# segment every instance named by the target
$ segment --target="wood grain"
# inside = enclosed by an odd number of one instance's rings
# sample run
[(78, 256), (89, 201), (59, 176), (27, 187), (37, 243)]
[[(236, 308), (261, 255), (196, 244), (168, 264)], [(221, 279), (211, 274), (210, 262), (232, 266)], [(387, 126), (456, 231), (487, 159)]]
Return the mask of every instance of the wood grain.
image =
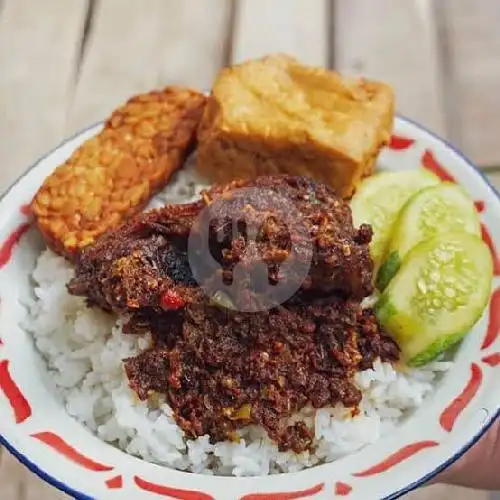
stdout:
[[(337, 68), (348, 73), (362, 73), (389, 81), (397, 89), (399, 110), (439, 132), (449, 132), (445, 125), (451, 121), (458, 131), (457, 140), (474, 160), (482, 165), (500, 165), (500, 98), (500, 67), (497, 62), (500, 51), (500, 3), (495, 1), (441, 0), (441, 15), (435, 20), (430, 0), (235, 0), (235, 25), (230, 27), (232, 17), (231, 0), (96, 0), (88, 41), (80, 69), (78, 64), (88, 0), (0, 0), (0, 192), (34, 160), (74, 130), (104, 117), (117, 105), (132, 94), (169, 83), (184, 83), (202, 88), (208, 86), (229, 53), (231, 63), (279, 51), (289, 52), (309, 64), (329, 64), (332, 52)], [(42, 482), (5, 451), (0, 450), (0, 499), (5, 500), (56, 500), (68, 497)], [(490, 497), (485, 493), (438, 485), (415, 491), (406, 497), (412, 500), (485, 500)], [(489, 175), (495, 186), (500, 189), (500, 169)], [(442, 41), (448, 49), (449, 61), (442, 60)], [(453, 97), (445, 104), (443, 89)], [(234, 43), (229, 51), (227, 43), (230, 34)], [(329, 7), (331, 1), (335, 6), (332, 16)], [(329, 30), (331, 24), (334, 28), (333, 38)]]
[(385, 80), (395, 88), (398, 112), (418, 121), (438, 133), (446, 135), (442, 94), (442, 85), (438, 55), (437, 36), (432, 7), (432, 0), (356, 0), (334, 0), (334, 60), (336, 69), (348, 74), (362, 74), (368, 77)]
[(103, 119), (118, 105), (134, 94), (147, 91), (160, 85), (160, 61), (164, 43), (164, 21), (170, 13), (164, 0), (96, 0), (93, 18), (79, 76), (66, 130), (68, 134)]
[(403, 498), (406, 500), (489, 500), (489, 493), (481, 491), (462, 488), (444, 485), (434, 485), (432, 486), (422, 488), (410, 493)]
[(134, 0), (97, 0), (93, 21), (82, 64), (81, 71), (69, 120), (68, 133), (105, 118), (118, 105), (133, 95), (172, 83), (184, 84), (203, 89), (209, 88), (213, 79), (223, 62), (230, 10), (230, 0), (218, 0), (216, 9), (212, 0), (145, 0), (141, 2)]
[(164, 38), (163, 42), (164, 46), (158, 60), (161, 72), (160, 79), (162, 84), (175, 83), (189, 85), (199, 89), (207, 90), (211, 88), (213, 80), (220, 69), (226, 62), (225, 58), (228, 50), (231, 16), (231, 0), (217, 0), (214, 5), (214, 0), (164, 0), (168, 7), (168, 15), (163, 21)]
[(0, 456), (0, 499), (5, 500), (68, 500), (69, 497), (43, 481), (22, 465), (11, 455), (7, 451), (3, 450)]
[(448, 38), (449, 56), (452, 90), (455, 96), (456, 113), (460, 136), (461, 147), (475, 162), (482, 166), (500, 166), (500, 43), (500, 2), (496, 1), (475, 2), (468, 0), (443, 0), (444, 13), (441, 17), (441, 29), (445, 30)]
[(495, 171), (489, 172), (489, 173), (488, 177), (494, 186), (498, 190), (500, 191), (500, 170), (498, 170), (498, 166), (497, 169)]
[(324, 0), (238, 0), (236, 12), (232, 56), (232, 62), (240, 62), (246, 59), (261, 57), (267, 54), (278, 52), (284, 52), (297, 57), (305, 63), (316, 65), (327, 65), (329, 60), (328, 33), (329, 20), (328, 15), (328, 2)]
[(88, 1), (46, 0), (42, 2), (30, 0), (4, 0), (0, 15), (0, 185), (8, 184), (42, 154), (55, 145), (63, 138), (68, 104), (71, 98), (73, 82)]

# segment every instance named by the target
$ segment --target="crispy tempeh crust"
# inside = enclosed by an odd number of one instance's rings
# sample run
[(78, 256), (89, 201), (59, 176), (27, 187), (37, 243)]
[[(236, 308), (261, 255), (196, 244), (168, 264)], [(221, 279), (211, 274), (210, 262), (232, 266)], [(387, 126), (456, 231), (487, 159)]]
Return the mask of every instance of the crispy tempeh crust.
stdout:
[(194, 146), (197, 127), (201, 119), (206, 100), (203, 94), (186, 88), (176, 87), (167, 87), (161, 91), (155, 91), (135, 96), (112, 113), (101, 132), (87, 141), (47, 178), (33, 199), (31, 207), (39, 229), (51, 249), (72, 259), (77, 251), (105, 232), (116, 227), (125, 219), (142, 210), (153, 195), (163, 188), (175, 171), (182, 166), (183, 162)]

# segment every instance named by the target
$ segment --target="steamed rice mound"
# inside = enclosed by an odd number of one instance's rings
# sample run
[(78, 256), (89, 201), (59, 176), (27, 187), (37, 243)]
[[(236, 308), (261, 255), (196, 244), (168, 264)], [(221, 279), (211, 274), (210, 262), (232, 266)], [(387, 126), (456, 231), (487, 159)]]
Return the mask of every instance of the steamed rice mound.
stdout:
[(126, 452), (151, 462), (182, 470), (208, 474), (250, 476), (284, 472), (294, 472), (319, 463), (333, 461), (374, 442), (396, 425), (411, 411), (421, 405), (426, 395), (432, 391), (438, 374), (449, 367), (449, 363), (437, 362), (420, 369), (398, 372), (388, 363), (375, 362), (374, 368), (357, 374), (356, 382), (364, 393), (360, 415), (351, 419), (350, 410), (340, 407), (304, 411), (299, 417), (314, 429), (316, 450), (314, 454), (307, 452), (297, 455), (291, 452), (281, 453), (260, 428), (246, 428), (240, 432), (241, 442), (224, 442), (212, 445), (207, 435), (194, 440), (185, 440), (182, 431), (175, 422), (170, 407), (160, 400), (157, 408), (149, 408), (146, 403), (139, 402), (128, 386), (121, 360), (136, 354), (149, 346), (149, 338), (122, 334), (122, 320), (95, 309), (88, 309), (83, 300), (67, 293), (66, 284), (73, 275), (73, 270), (65, 260), (46, 249), (39, 258), (32, 276), (35, 283), (35, 299), (30, 306), (30, 320), (26, 326), (35, 338), (36, 346), (46, 360), (48, 369), (56, 389), (67, 412), (103, 440), (116, 446)]
[[(122, 334), (122, 320), (98, 310), (87, 308), (83, 299), (68, 294), (66, 285), (73, 275), (73, 269), (66, 261), (46, 249), (39, 257), (32, 275), (35, 296), (25, 302), (30, 314), (24, 327), (33, 335), (36, 347), (44, 358), (54, 389), (67, 413), (101, 439), (126, 452), (150, 462), (185, 471), (207, 474), (245, 476), (254, 476), (297, 471), (320, 463), (334, 461), (376, 441), (406, 418), (433, 391), (441, 373), (449, 368), (450, 362), (436, 362), (419, 369), (397, 371), (391, 364), (376, 361), (373, 368), (356, 374), (356, 382), (363, 394), (359, 415), (353, 418), (350, 410), (339, 406), (317, 410), (306, 408), (297, 417), (314, 430), (314, 454), (307, 451), (297, 455), (292, 452), (280, 452), (261, 428), (248, 427), (239, 431), (240, 441), (210, 444), (208, 435), (187, 441), (174, 419), (171, 408), (161, 399), (152, 406), (140, 401), (129, 387), (122, 360), (138, 353), (149, 346), (151, 338)], [(190, 167), (181, 171), (167, 188), (150, 206), (162, 205), (166, 198), (171, 203), (190, 201), (203, 188)]]

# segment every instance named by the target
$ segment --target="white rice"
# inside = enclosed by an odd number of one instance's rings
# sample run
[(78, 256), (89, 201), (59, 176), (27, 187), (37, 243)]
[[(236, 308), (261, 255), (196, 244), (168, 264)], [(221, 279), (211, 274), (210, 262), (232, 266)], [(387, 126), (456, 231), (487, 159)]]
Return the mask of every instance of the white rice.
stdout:
[[(360, 415), (352, 418), (349, 411), (340, 406), (318, 410), (305, 409), (299, 417), (315, 429), (315, 452), (296, 455), (292, 452), (280, 453), (261, 428), (249, 427), (240, 432), (241, 442), (223, 442), (212, 446), (207, 435), (194, 440), (185, 440), (183, 432), (176, 424), (170, 407), (162, 400), (157, 410), (138, 400), (128, 386), (121, 360), (147, 348), (150, 338), (122, 334), (121, 320), (94, 309), (88, 309), (81, 298), (71, 296), (67, 293), (66, 284), (73, 274), (72, 267), (64, 260), (46, 249), (39, 258), (32, 276), (34, 281), (34, 298), (28, 305), (30, 315), (25, 328), (32, 333), (37, 347), (45, 359), (53, 382), (67, 412), (103, 440), (145, 460), (181, 470), (210, 474), (252, 476), (295, 471), (326, 461), (332, 461), (351, 453), (378, 439), (415, 409), (433, 389), (439, 374), (449, 368), (449, 362), (435, 362), (419, 370), (397, 371), (388, 363), (375, 362), (374, 368), (357, 374), (356, 381), (364, 393)], [(184, 201), (195, 194), (200, 188), (188, 170), (169, 189), (166, 199), (170, 202)]]

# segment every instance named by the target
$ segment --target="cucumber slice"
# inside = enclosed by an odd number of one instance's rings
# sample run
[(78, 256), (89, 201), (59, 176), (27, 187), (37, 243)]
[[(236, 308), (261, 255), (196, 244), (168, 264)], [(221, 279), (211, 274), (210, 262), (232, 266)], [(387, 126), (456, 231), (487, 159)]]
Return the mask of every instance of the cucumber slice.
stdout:
[(412, 366), (419, 366), (432, 360), (462, 339), (481, 316), (488, 302), (491, 292), (493, 271), (491, 254), (486, 244), (479, 237), (462, 232), (457, 232), (436, 236), (421, 243), (408, 252), (402, 263), (401, 268), (384, 292), (376, 307), (377, 316), (382, 326), (396, 341), (401, 349), (403, 360)]
[(374, 262), (374, 268), (376, 272), (384, 258), (389, 241), (392, 234), (393, 226), (402, 207), (412, 195), (424, 188), (439, 184), (441, 180), (433, 174), (424, 169), (395, 172), (385, 172), (377, 174), (363, 182), (351, 201), (351, 208), (355, 225), (366, 223), (371, 225), (374, 233), (370, 248), (372, 258)]
[(377, 278), (377, 286), (382, 292), (399, 269), (402, 260), (409, 250), (419, 243), (438, 234), (443, 234), (457, 230), (480, 236), (481, 232), (480, 219), (472, 200), (461, 187), (453, 183), (446, 182), (438, 185), (426, 188), (413, 195), (404, 206), (397, 219), (389, 245), (385, 260), (379, 271)]

